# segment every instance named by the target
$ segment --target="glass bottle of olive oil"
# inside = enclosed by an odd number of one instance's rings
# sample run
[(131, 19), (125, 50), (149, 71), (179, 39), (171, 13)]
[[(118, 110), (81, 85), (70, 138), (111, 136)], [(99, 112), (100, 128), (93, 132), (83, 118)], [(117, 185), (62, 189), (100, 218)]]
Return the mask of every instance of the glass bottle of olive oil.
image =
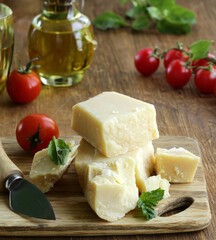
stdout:
[(90, 66), (97, 43), (95, 42), (91, 23), (87, 16), (84, 15), (78, 11), (76, 0), (43, 0), (43, 12), (34, 18), (30, 27), (28, 35), (28, 47), (30, 59), (37, 57), (41, 58), (35, 63), (40, 66), (37, 70), (42, 82), (46, 85), (59, 86), (70, 86), (78, 83), (82, 80), (85, 70)]

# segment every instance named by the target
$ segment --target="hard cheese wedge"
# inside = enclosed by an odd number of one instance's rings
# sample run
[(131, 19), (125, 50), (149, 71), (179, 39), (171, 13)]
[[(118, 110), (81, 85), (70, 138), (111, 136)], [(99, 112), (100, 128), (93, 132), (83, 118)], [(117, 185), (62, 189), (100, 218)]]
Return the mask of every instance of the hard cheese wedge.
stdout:
[(185, 149), (180, 147), (181, 148), (172, 148), (168, 150), (166, 149), (157, 148), (157, 150), (155, 155), (156, 167), (156, 172), (161, 175), (161, 177), (166, 179), (170, 182), (176, 183), (179, 182), (192, 182), (199, 162), (201, 158), (193, 154)]
[(146, 187), (145, 180), (150, 177), (153, 172), (154, 168), (154, 148), (152, 144), (152, 142), (150, 142), (144, 146), (129, 153), (136, 161), (135, 173), (136, 179), (136, 183), (140, 193), (141, 193), (146, 191)]
[(80, 144), (79, 150), (75, 160), (75, 165), (80, 184), (84, 192), (84, 194), (90, 206), (100, 218), (109, 221), (114, 221), (123, 217), (126, 213), (135, 208), (138, 198), (138, 190), (135, 179), (135, 167), (136, 159), (129, 154), (111, 158), (107, 158), (98, 151), (83, 139)]
[(92, 145), (96, 148), (103, 154), (108, 157), (117, 156), (136, 149), (151, 141), (151, 140), (159, 137), (156, 121), (156, 114), (155, 107), (151, 104), (138, 100), (116, 92), (104, 92), (86, 101), (77, 104), (73, 107), (72, 116), (72, 128), (76, 131)]
[(155, 190), (159, 188), (164, 190), (164, 194), (163, 198), (168, 198), (170, 196), (169, 191), (169, 189), (170, 185), (168, 180), (164, 179), (162, 179), (160, 175), (155, 175), (157, 176), (152, 176), (144, 180), (145, 185), (147, 193), (148, 192), (152, 192), (150, 191)]
[(75, 157), (77, 152), (78, 145), (75, 144), (75, 141), (70, 141), (66, 143), (70, 146), (71, 152), (69, 152), (65, 161), (65, 165), (57, 165), (52, 161), (50, 159), (48, 153), (48, 148), (44, 149), (41, 151), (37, 152), (34, 156), (30, 174), (31, 181), (44, 193), (50, 191), (51, 189), (54, 185), (62, 176), (67, 169), (68, 168)]

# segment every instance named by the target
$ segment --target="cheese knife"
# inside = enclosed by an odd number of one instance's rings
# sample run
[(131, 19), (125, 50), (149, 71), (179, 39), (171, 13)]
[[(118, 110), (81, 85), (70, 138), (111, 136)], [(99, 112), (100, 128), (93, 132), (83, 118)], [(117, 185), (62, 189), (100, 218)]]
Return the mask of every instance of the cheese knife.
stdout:
[(55, 220), (55, 214), (52, 207), (50, 203), (44, 194), (34, 185), (28, 181), (23, 178), (23, 174), (21, 170), (11, 161), (4, 150), (1, 139), (0, 140), (0, 190), (4, 191), (5, 187), (9, 192), (9, 205), (11, 209), (15, 212), (26, 216), (43, 219)]

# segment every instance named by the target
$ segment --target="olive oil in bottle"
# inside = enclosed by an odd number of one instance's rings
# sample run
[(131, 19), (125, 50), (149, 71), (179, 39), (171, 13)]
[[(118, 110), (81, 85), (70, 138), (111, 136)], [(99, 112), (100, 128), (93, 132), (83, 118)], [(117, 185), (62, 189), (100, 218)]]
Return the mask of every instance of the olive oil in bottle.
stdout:
[(7, 78), (10, 70), (10, 67), (12, 59), (13, 49), (13, 45), (11, 45), (5, 48), (1, 49), (0, 50), (0, 93), (4, 90), (6, 83)]
[(0, 94), (4, 90), (8, 76), (9, 74), (12, 61), (13, 53), (14, 39), (13, 18), (13, 14), (11, 9), (7, 6), (1, 3), (0, 4)]
[(72, 0), (44, 0), (44, 4), (43, 13), (34, 18), (29, 30), (28, 39), (28, 43), (29, 55), (31, 59), (39, 56), (40, 58), (36, 64), (41, 66), (37, 70), (42, 82), (47, 85), (58, 86), (68, 86), (76, 84), (82, 80), (85, 70), (89, 67), (93, 57), (96, 46), (96, 40), (95, 42), (91, 23), (89, 19), (78, 11), (76, 6), (76, 1)]

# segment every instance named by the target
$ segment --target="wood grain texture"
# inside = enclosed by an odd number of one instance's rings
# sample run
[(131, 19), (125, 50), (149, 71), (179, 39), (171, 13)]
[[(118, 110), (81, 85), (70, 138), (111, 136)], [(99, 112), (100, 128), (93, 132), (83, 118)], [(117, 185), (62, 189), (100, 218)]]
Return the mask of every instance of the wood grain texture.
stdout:
[[(158, 216), (150, 221), (145, 221), (140, 210), (136, 209), (129, 213), (123, 218), (114, 222), (107, 222), (101, 219), (95, 214), (86, 201), (80, 188), (74, 165), (73, 163), (69, 170), (56, 185), (52, 191), (46, 194), (52, 205), (56, 215), (56, 221), (40, 220), (21, 216), (13, 212), (9, 209), (7, 201), (8, 197), (7, 193), (0, 195), (0, 211), (3, 217), (0, 221), (0, 235), (5, 236), (11, 235), (18, 236), (64, 236), (115, 235), (124, 235), (147, 234), (181, 232), (195, 231), (203, 229), (209, 225), (211, 217), (208, 200), (202, 161), (200, 161), (193, 183), (179, 184), (172, 184), (170, 188), (170, 197), (161, 201), (157, 206), (156, 211)], [(10, 158), (23, 170), (26, 179), (28, 179), (29, 173), (31, 166), (32, 157), (25, 155), (18, 145), (15, 139), (3, 138), (4, 147)], [(190, 138), (182, 137), (171, 137), (165, 136), (153, 142), (155, 149), (158, 147), (166, 148), (177, 147), (183, 147), (195, 154), (200, 156), (200, 150), (196, 141)], [(168, 211), (184, 205), (188, 207), (186, 210), (167, 217), (160, 216)]]
[[(30, 104), (22, 105), (18, 105), (12, 102), (5, 91), (0, 95), (0, 136), (14, 138), (16, 127), (22, 117), (35, 112), (46, 114), (54, 118), (58, 125), (61, 136), (70, 136), (74, 134), (71, 128), (71, 109), (74, 104), (89, 98), (103, 91), (114, 90), (128, 95), (154, 104), (157, 112), (157, 119), (159, 131), (161, 135), (182, 135), (197, 139), (198, 138), (203, 158), (203, 162), (212, 217), (212, 221), (208, 228), (198, 232), (190, 233), (136, 236), (88, 237), (72, 237), (73, 240), (83, 239), (105, 240), (109, 239), (122, 240), (149, 240), (180, 240), (202, 240), (206, 239), (210, 240), (215, 239), (216, 225), (216, 147), (216, 115), (215, 111), (216, 99), (213, 94), (202, 94), (196, 90), (192, 79), (189, 84), (182, 89), (176, 90), (172, 89), (165, 81), (163, 64), (161, 63), (157, 72), (153, 75), (148, 77), (144, 77), (137, 73), (134, 67), (133, 60), (135, 53), (142, 48), (158, 46), (162, 50), (174, 45), (177, 40), (189, 45), (193, 42), (201, 39), (216, 40), (215, 22), (216, 10), (216, 0), (177, 0), (178, 4), (188, 8), (195, 12), (197, 16), (197, 23), (192, 29), (192, 34), (178, 36), (161, 34), (156, 31), (154, 27), (142, 32), (134, 32), (126, 28), (119, 30), (113, 30), (105, 32), (94, 29), (96, 39), (98, 42), (98, 47), (91, 66), (86, 72), (85, 76), (82, 82), (76, 86), (69, 88), (51, 88), (43, 86), (42, 90), (38, 98)], [(19, 59), (24, 63), (28, 62), (27, 43), (27, 32), (33, 17), (41, 11), (42, 0), (27, 1), (29, 0), (0, 0), (12, 8), (14, 13), (15, 43), (15, 48), (12, 69), (18, 66)], [(111, 10), (123, 15), (124, 10), (117, 0), (102, 1), (100, 0), (86, 0), (85, 14), (92, 20), (97, 16), (107, 10)], [(213, 53), (216, 54), (216, 42), (211, 47)], [(21, 238), (0, 237), (0, 239), (9, 240)], [(61, 239), (70, 240), (69, 236)], [(41, 238), (39, 239), (56, 239), (55, 238)], [(33, 238), (25, 238), (29, 240)]]

